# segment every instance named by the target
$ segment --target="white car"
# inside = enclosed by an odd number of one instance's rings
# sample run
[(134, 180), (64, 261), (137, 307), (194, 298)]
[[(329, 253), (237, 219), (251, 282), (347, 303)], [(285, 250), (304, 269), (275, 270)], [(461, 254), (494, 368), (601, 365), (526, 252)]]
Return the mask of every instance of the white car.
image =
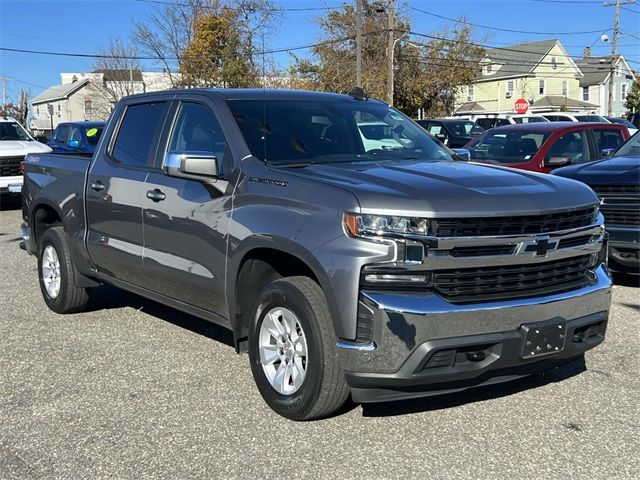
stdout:
[(476, 123), (486, 130), (499, 126), (514, 124), (546, 122), (550, 121), (541, 115), (529, 114), (488, 114), (484, 115), (475, 115), (467, 117), (468, 118)]
[(599, 123), (611, 123), (610, 121), (600, 115), (589, 113), (567, 112), (550, 112), (541, 114), (546, 118), (551, 121), (563, 121), (576, 122)]
[(23, 177), (20, 171), (20, 164), (24, 159), (25, 155), (32, 153), (46, 153), (51, 151), (50, 147), (34, 140), (31, 136), (16, 120), (8, 118), (0, 118), (0, 193), (20, 193), (23, 181)]

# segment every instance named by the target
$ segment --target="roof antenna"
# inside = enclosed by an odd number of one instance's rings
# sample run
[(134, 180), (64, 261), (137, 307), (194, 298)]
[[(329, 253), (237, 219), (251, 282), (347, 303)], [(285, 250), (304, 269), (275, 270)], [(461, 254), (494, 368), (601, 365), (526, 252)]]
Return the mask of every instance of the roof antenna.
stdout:
[(368, 100), (368, 97), (365, 92), (361, 87), (356, 86), (349, 92), (347, 93), (354, 99), (360, 101), (364, 101)]

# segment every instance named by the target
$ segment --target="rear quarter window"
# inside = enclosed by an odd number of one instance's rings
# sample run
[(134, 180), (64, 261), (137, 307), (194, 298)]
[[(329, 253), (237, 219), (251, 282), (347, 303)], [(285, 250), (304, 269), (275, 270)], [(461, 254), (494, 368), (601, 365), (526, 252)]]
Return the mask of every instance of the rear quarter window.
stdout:
[(599, 153), (606, 149), (617, 149), (624, 141), (623, 135), (619, 129), (595, 129), (592, 130), (596, 144), (597, 149)]

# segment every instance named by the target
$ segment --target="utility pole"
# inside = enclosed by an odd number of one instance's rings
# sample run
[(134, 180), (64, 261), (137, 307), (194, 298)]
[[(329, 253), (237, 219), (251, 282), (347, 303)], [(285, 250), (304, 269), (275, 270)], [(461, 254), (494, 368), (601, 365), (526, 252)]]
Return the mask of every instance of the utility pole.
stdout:
[(361, 72), (362, 56), (362, 9), (361, 0), (356, 0), (356, 86), (361, 88), (362, 86)]
[(608, 117), (613, 115), (614, 90), (616, 57), (617, 42), (619, 34), (619, 18), (621, 5), (634, 4), (636, 0), (626, 0), (622, 2), (619, 0), (615, 0), (615, 3), (606, 3), (602, 5), (606, 7), (615, 6), (614, 24), (612, 46), (610, 65), (610, 75), (608, 89), (608, 109), (607, 107)]
[(2, 106), (3, 110), (6, 109), (7, 103), (7, 80), (9, 80), (5, 77), (0, 77), (2, 81), (3, 89), (3, 102)]
[(394, 0), (388, 0), (387, 15), (387, 93), (387, 100), (389, 105), (393, 105), (394, 83), (393, 59), (394, 39), (395, 18), (394, 17)]

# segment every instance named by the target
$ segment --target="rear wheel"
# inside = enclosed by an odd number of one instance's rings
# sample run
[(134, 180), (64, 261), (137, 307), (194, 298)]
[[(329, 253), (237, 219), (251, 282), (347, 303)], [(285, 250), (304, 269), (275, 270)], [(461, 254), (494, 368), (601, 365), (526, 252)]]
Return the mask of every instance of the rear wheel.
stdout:
[(330, 416), (343, 405), (349, 394), (343, 371), (339, 364), (334, 331), (325, 297), (319, 285), (309, 278), (300, 276), (280, 279), (269, 284), (261, 293), (254, 311), (255, 315), (251, 326), (249, 352), (252, 371), (256, 384), (263, 398), (274, 411), (287, 418), (294, 420), (310, 420)]
[(38, 263), (39, 281), (44, 301), (51, 310), (58, 313), (75, 313), (85, 309), (89, 300), (87, 289), (77, 287), (75, 283), (75, 274), (65, 234), (63, 228), (59, 226), (47, 229), (42, 236), (39, 246), (38, 255)]

